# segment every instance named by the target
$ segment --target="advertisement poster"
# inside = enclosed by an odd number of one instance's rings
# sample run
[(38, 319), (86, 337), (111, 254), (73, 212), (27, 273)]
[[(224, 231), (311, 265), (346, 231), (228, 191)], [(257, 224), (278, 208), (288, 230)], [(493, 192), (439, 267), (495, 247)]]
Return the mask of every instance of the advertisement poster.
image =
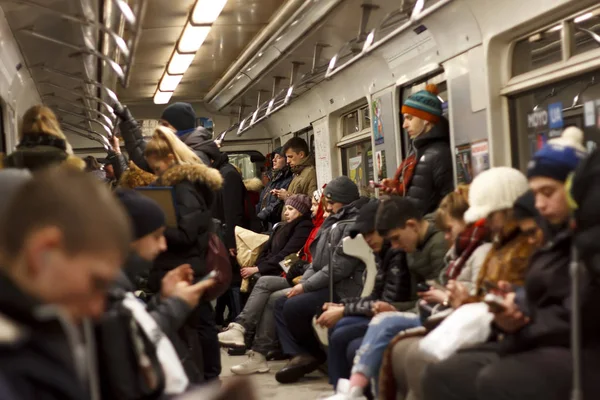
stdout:
[(200, 126), (205, 128), (211, 131), (213, 130), (214, 126), (213, 120), (210, 118), (202, 117), (200, 117), (196, 119), (196, 126)]
[(373, 152), (374, 151), (370, 150), (367, 153), (367, 180), (368, 182), (376, 180), (375, 179), (374, 175), (373, 158)]
[(385, 156), (385, 150), (381, 150), (383, 151), (377, 151), (376, 153), (376, 157), (377, 177), (379, 182), (384, 179), (387, 178), (387, 172)]
[(373, 132), (376, 145), (380, 145), (384, 143), (384, 134), (382, 116), (382, 110), (381, 99), (377, 98), (372, 103), (372, 109), (371, 113), (372, 117)]
[(471, 153), (471, 144), (463, 144), (465, 145), (456, 146), (455, 151), (456, 162), (457, 170), (457, 180), (458, 184), (470, 184), (472, 180), (473, 176), (472, 164)]
[(350, 158), (348, 161), (349, 177), (352, 181), (356, 183), (358, 187), (364, 186), (362, 184), (364, 173), (362, 163), (362, 155), (358, 155), (358, 156)]
[(490, 168), (489, 149), (489, 145), (487, 139), (470, 144), (471, 146), (471, 151), (473, 178), (477, 176), (480, 173)]

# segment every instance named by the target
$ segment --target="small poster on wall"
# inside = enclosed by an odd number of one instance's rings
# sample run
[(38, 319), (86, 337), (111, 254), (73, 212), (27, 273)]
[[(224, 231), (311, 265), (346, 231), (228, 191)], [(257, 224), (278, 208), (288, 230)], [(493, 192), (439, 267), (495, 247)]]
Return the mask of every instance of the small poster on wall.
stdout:
[(465, 145), (456, 146), (455, 150), (455, 154), (457, 170), (457, 180), (458, 184), (470, 184), (472, 180), (473, 175), (471, 153), (471, 144), (463, 144)]
[(380, 183), (383, 179), (387, 178), (387, 172), (385, 156), (385, 150), (381, 150), (383, 151), (378, 151), (376, 152), (376, 156), (377, 178)]
[(374, 176), (373, 159), (373, 152), (374, 151), (370, 150), (367, 153), (367, 180), (368, 182), (373, 181), (375, 180)]
[(376, 145), (380, 145), (384, 143), (384, 134), (382, 116), (382, 110), (381, 99), (377, 97), (372, 103), (372, 108), (371, 113), (372, 117), (373, 133)]
[(363, 171), (363, 167), (361, 166), (362, 162), (362, 155), (358, 155), (358, 156), (350, 158), (348, 161), (349, 172), (349, 176), (352, 181), (357, 184), (358, 188), (362, 186), (362, 181), (364, 173)]
[(490, 168), (489, 149), (488, 139), (485, 139), (471, 144), (471, 151), (473, 178), (477, 176), (480, 173)]

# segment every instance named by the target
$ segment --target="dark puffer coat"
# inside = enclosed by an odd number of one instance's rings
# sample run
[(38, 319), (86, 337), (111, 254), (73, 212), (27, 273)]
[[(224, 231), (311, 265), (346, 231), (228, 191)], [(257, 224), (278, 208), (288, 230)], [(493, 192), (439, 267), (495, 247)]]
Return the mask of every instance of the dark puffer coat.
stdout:
[(453, 170), (448, 121), (443, 117), (439, 123), (434, 126), (432, 130), (417, 137), (413, 142), (413, 150), (416, 154), (417, 164), (415, 168), (413, 177), (407, 190), (407, 197), (414, 199), (415, 203), (425, 215), (435, 211), (444, 196), (454, 190)]
[(310, 216), (301, 216), (295, 220), (276, 229), (263, 249), (256, 263), (261, 275), (272, 275), (277, 276), (281, 274), (282, 270), (279, 264), (286, 257), (291, 254), (297, 253), (304, 245), (309, 236), (313, 226)]
[[(214, 229), (211, 208), (214, 202), (214, 192), (221, 188), (223, 180), (218, 171), (201, 164), (196, 165), (176, 165), (164, 172), (154, 185), (159, 186), (170, 186), (174, 188), (176, 206), (179, 213), (178, 217), (178, 227), (168, 227), (165, 232), (168, 249), (157, 258), (149, 275), (148, 288), (155, 293), (159, 291), (162, 279), (167, 272), (183, 264), (190, 264), (196, 277), (203, 277), (207, 272), (205, 262), (209, 235)], [(140, 173), (135, 170), (131, 169), (124, 173), (121, 182), (135, 181), (127, 175)]]
[(377, 258), (378, 265), (375, 285), (372, 292), (369, 296), (361, 298), (345, 299), (341, 301), (345, 305), (344, 316), (362, 315), (371, 317), (373, 306), (376, 301), (383, 301), (391, 304), (407, 302), (411, 300), (411, 278), (406, 259), (406, 254), (404, 251), (393, 249), (387, 242)]
[(261, 221), (273, 224), (280, 223), (284, 202), (270, 192), (273, 190), (287, 189), (289, 186), (293, 178), (293, 174), (287, 165), (286, 167), (279, 171), (275, 172), (272, 179), (263, 190), (260, 196), (259, 203), (257, 206), (257, 216)]

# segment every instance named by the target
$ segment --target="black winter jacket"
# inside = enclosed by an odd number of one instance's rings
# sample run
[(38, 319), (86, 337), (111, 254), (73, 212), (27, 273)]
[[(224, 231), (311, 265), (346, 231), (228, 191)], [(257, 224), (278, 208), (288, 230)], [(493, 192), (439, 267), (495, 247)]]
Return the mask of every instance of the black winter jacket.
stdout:
[(413, 142), (413, 150), (416, 154), (417, 164), (415, 168), (413, 177), (407, 190), (407, 197), (414, 199), (416, 204), (424, 215), (435, 211), (444, 196), (454, 190), (452, 155), (450, 147), (449, 128), (448, 121), (443, 117), (438, 124), (434, 126), (432, 130), (417, 137)]
[[(125, 146), (130, 159), (138, 166), (145, 171), (152, 172), (144, 156), (144, 151), (147, 144), (143, 138), (141, 128), (128, 109), (124, 108), (119, 127), (122, 136), (125, 142)], [(191, 148), (202, 161), (206, 165), (210, 166), (210, 158), (200, 147), (204, 145), (208, 142), (213, 142), (212, 134), (206, 129), (202, 127), (198, 127), (193, 131), (180, 136), (180, 138), (187, 146)]]
[(214, 224), (212, 219), (211, 206), (213, 206), (214, 192), (220, 189), (223, 181), (218, 171), (203, 165), (176, 165), (164, 172), (155, 184), (157, 186), (170, 186), (174, 188), (175, 201), (178, 212), (178, 227), (168, 227), (165, 232), (168, 249), (157, 258), (149, 275), (148, 286), (154, 293), (159, 291), (162, 279), (167, 272), (183, 264), (190, 264), (194, 272), (196, 278), (206, 275), (207, 271), (205, 262), (208, 245), (209, 233), (214, 230)]
[(128, 168), (128, 161), (124, 154), (114, 152), (113, 150), (109, 150), (106, 158), (107, 162), (113, 166), (114, 173), (115, 177), (115, 181), (118, 182), (122, 175)]
[(345, 305), (344, 316), (362, 315), (372, 317), (373, 315), (372, 309), (375, 301), (383, 301), (391, 304), (407, 302), (411, 300), (411, 278), (406, 259), (406, 254), (404, 251), (393, 249), (387, 242), (377, 258), (378, 267), (375, 285), (372, 292), (369, 296), (361, 298), (346, 299), (341, 302)]
[(310, 216), (301, 216), (295, 220), (276, 229), (263, 249), (256, 263), (261, 275), (266, 275), (279, 276), (282, 270), (279, 264), (286, 257), (291, 254), (297, 253), (304, 245), (313, 228), (313, 225)]
[(275, 224), (281, 221), (281, 219), (284, 202), (270, 192), (275, 189), (287, 189), (289, 186), (293, 178), (293, 174), (287, 165), (284, 169), (275, 173), (271, 180), (263, 190), (260, 196), (259, 202), (257, 206), (257, 215), (260, 220), (268, 223)]
[(0, 373), (5, 379), (10, 391), (20, 400), (80, 400), (89, 399), (89, 395), (80, 380), (75, 367), (73, 343), (69, 342), (68, 330), (74, 330), (67, 321), (61, 319), (57, 311), (50, 306), (43, 305), (21, 291), (5, 275), (0, 275), (0, 346)]
[[(525, 281), (526, 303), (526, 311), (532, 321), (515, 334), (506, 336), (505, 348), (509, 352), (518, 352), (537, 347), (570, 347), (571, 318), (571, 291), (570, 266), (572, 242), (572, 233), (566, 229), (559, 233), (541, 249), (532, 256)], [(582, 280), (581, 301), (582, 323), (582, 339), (584, 347), (600, 348), (600, 339), (600, 287), (597, 282), (590, 278), (589, 274), (585, 274)]]
[(236, 249), (235, 230), (235, 226), (246, 227), (245, 200), (247, 191), (241, 175), (235, 167), (229, 163), (229, 157), (224, 153), (219, 153), (213, 163), (213, 167), (219, 171), (223, 179), (222, 188), (215, 193), (215, 201), (212, 208), (212, 212), (213, 218), (217, 219), (223, 224), (224, 242), (227, 249)]

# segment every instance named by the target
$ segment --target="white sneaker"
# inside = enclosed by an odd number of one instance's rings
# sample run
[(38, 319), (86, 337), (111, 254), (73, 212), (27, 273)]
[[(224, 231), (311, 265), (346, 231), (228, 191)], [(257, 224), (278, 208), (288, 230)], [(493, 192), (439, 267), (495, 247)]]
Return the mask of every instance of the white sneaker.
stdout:
[(241, 325), (237, 323), (230, 323), (227, 330), (218, 334), (218, 339), (221, 346), (228, 347), (245, 347), (245, 328)]
[(363, 394), (362, 388), (356, 387), (351, 387), (349, 379), (339, 379), (336, 386), (336, 393), (332, 396), (326, 398), (326, 400), (366, 400), (366, 398)]
[(231, 372), (237, 375), (248, 375), (256, 373), (267, 373), (270, 369), (267, 363), (265, 356), (259, 353), (250, 350), (248, 353), (248, 359), (244, 363), (231, 367)]

